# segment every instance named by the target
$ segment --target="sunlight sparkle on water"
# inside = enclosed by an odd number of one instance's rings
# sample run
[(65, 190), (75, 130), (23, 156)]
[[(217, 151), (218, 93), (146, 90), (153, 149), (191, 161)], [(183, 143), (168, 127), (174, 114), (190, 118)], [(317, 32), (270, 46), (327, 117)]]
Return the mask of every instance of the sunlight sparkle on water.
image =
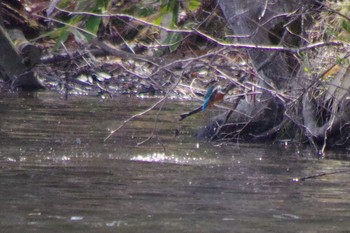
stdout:
[(218, 162), (213, 159), (206, 159), (202, 157), (198, 157), (180, 156), (174, 154), (170, 154), (154, 152), (155, 153), (140, 155), (133, 156), (130, 160), (136, 161), (153, 162), (173, 163), (180, 164), (214, 164)]
[(73, 221), (79, 221), (83, 220), (83, 217), (81, 216), (71, 216), (70, 220)]

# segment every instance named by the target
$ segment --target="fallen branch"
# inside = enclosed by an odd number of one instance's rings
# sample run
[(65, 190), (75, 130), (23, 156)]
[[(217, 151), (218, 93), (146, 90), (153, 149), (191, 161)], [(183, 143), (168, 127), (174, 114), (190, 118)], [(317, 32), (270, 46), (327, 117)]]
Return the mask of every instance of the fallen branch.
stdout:
[(79, 59), (90, 54), (100, 57), (101, 56), (107, 56), (109, 53), (102, 49), (90, 49), (92, 50), (77, 51), (69, 53), (50, 54), (51, 55), (44, 56), (41, 58), (39, 63), (44, 64), (49, 64), (56, 63), (64, 61), (71, 60)]
[(304, 181), (308, 179), (318, 178), (324, 176), (336, 174), (341, 174), (350, 172), (350, 169), (345, 169), (347, 170), (343, 170), (331, 172), (327, 173), (327, 172), (322, 173), (313, 175), (305, 176), (297, 178), (293, 178), (292, 180), (296, 182), (300, 181)]
[(168, 91), (164, 97), (157, 101), (157, 102), (147, 109), (132, 116), (127, 119), (116, 129), (112, 131), (111, 132), (104, 140), (104, 142), (105, 142), (118, 131), (122, 128), (129, 122), (134, 119), (147, 113), (154, 109), (156, 107), (164, 101), (170, 96), (172, 90), (177, 86), (181, 79), (181, 77), (179, 77), (171, 89), (171, 90)]
[(99, 47), (105, 51), (105, 52), (124, 59), (132, 59), (139, 60), (141, 61), (150, 63), (157, 66), (162, 64), (162, 60), (158, 58), (148, 56), (144, 55), (135, 54), (124, 51), (118, 49), (112, 45), (108, 43), (98, 40), (100, 39), (94, 38), (92, 42), (92, 44)]
[[(150, 136), (144, 140), (140, 142), (137, 143), (137, 146), (139, 146), (145, 143), (151, 139), (155, 134), (158, 124), (159, 115), (165, 102), (164, 100), (161, 104), (161, 105), (158, 111), (155, 119), (154, 120), (154, 127), (152, 131)], [(165, 149), (165, 147), (159, 138), (160, 137), (157, 137), (159, 144), (162, 145), (163, 149), (164, 151)]]
[(169, 91), (166, 95), (150, 107), (147, 109), (134, 115), (127, 119), (116, 129), (112, 131), (111, 132), (104, 140), (104, 142), (105, 142), (118, 131), (122, 128), (129, 122), (134, 119), (147, 113), (152, 110), (157, 106), (168, 98), (171, 92)]

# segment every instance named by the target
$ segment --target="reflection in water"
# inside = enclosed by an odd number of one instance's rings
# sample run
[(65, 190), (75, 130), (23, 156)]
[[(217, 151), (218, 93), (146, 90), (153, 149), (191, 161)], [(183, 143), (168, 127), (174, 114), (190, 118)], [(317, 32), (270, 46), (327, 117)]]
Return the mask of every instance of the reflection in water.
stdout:
[[(4, 97), (0, 99), (1, 122), (0, 141), (0, 209), (0, 228), (5, 232), (211, 232), (344, 232), (350, 228), (350, 173), (335, 174), (293, 183), (293, 178), (347, 169), (349, 165), (348, 154), (329, 152), (329, 159), (318, 160), (304, 153), (278, 146), (272, 147), (254, 144), (229, 144), (218, 147), (191, 139), (191, 133), (213, 113), (201, 114), (178, 125), (178, 113), (193, 108), (187, 103), (167, 103), (160, 114), (155, 139), (135, 148), (137, 143), (146, 139), (153, 133), (155, 112), (139, 118), (129, 124), (104, 144), (103, 140), (108, 134), (108, 130), (118, 127), (123, 120), (139, 111), (143, 110), (157, 100), (122, 98), (106, 101), (85, 97), (72, 97), (66, 101), (51, 93), (43, 92), (32, 98), (16, 98)], [(180, 137), (174, 137), (175, 128), (181, 132)]]

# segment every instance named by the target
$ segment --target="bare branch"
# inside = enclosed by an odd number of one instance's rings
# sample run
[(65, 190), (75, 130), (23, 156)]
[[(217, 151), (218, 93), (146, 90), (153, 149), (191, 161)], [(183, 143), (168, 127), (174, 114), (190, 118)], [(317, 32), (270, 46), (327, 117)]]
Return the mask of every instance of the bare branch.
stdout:
[(140, 18), (135, 17), (127, 14), (100, 14), (89, 12), (78, 11), (72, 12), (74, 11), (69, 11), (56, 7), (57, 10), (67, 13), (71, 15), (87, 15), (101, 17), (120, 17), (127, 18), (132, 21), (136, 21), (148, 26), (150, 26), (158, 28), (167, 32), (189, 33), (193, 32), (191, 31), (193, 30), (174, 29), (167, 28), (153, 23), (147, 21)]
[[(92, 36), (92, 37), (96, 37), (97, 36), (93, 33), (83, 29), (77, 26), (66, 23), (62, 21), (51, 18), (46, 17), (41, 15), (36, 14), (32, 14), (36, 17), (43, 18), (43, 19), (51, 21), (62, 24), (64, 25), (78, 30)], [(37, 40), (43, 37), (45, 37), (45, 34), (44, 36), (40, 36), (34, 39), (35, 40)]]
[(145, 110), (134, 115), (125, 120), (118, 128), (112, 131), (111, 132), (104, 140), (104, 142), (105, 142), (118, 131), (122, 128), (129, 122), (134, 119), (147, 113), (154, 109), (154, 108), (160, 104), (168, 98), (171, 92), (169, 91), (164, 97), (159, 100), (154, 104), (150, 107)]
[(344, 170), (337, 171), (331, 172), (326, 173), (328, 172), (326, 172), (318, 174), (306, 176), (297, 178), (293, 178), (293, 181), (297, 182), (300, 181), (304, 181), (308, 179), (318, 178), (324, 176), (332, 175), (337, 174), (349, 173), (350, 171), (350, 169), (348, 169)]
[(125, 120), (118, 128), (112, 131), (111, 132), (104, 140), (104, 142), (105, 142), (118, 131), (122, 128), (129, 122), (134, 119), (143, 115), (149, 112), (159, 105), (160, 104), (164, 102), (170, 95), (171, 94), (173, 89), (177, 86), (181, 79), (181, 77), (178, 77), (172, 88), (168, 91), (164, 97), (159, 100), (154, 104), (150, 107), (145, 110), (134, 115)]
[[(227, 43), (221, 42), (206, 34), (194, 28), (192, 30), (180, 29), (172, 29), (161, 26), (147, 21), (127, 14), (100, 14), (88, 12), (75, 12), (69, 11), (56, 7), (60, 11), (73, 15), (88, 15), (102, 17), (125, 17), (132, 20), (139, 22), (145, 25), (155, 27), (168, 32), (186, 33), (189, 34), (195, 33), (205, 38), (222, 46), (235, 48), (240, 49), (252, 49), (267, 50), (285, 52), (296, 54), (305, 51), (327, 46), (343, 46), (345, 43), (338, 41), (320, 42), (312, 44), (299, 48), (290, 48), (279, 46), (257, 45), (251, 44), (231, 43)], [(61, 21), (46, 17), (38, 15), (39, 17), (69, 26), (79, 30), (90, 35), (97, 36), (90, 32), (73, 25), (68, 24)]]
[(327, 46), (344, 46), (344, 43), (340, 41), (318, 42), (319, 43), (310, 44), (306, 46), (298, 48), (290, 48), (279, 46), (259, 45), (248, 44), (234, 43), (227, 43), (221, 42), (206, 34), (198, 30), (194, 30), (195, 32), (209, 40), (218, 44), (218, 45), (240, 49), (249, 49), (268, 50), (273, 51), (286, 52), (294, 54), (298, 54), (301, 52)]

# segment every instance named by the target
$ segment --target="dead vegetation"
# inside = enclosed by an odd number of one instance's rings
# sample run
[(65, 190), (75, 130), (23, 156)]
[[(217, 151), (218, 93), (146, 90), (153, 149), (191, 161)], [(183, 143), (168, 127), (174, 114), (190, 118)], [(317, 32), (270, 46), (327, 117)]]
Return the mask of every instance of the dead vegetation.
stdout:
[[(199, 135), (214, 140), (246, 140), (251, 141), (284, 140), (308, 141), (322, 154), (326, 146), (348, 147), (349, 98), (350, 76), (348, 54), (349, 24), (349, 1), (323, 3), (314, 1), (308, 5), (297, 0), (289, 12), (279, 12), (273, 8), (275, 3), (267, 1), (261, 6), (251, 7), (254, 14), (260, 14), (257, 21), (250, 22), (249, 30), (238, 33), (233, 22), (224, 20), (227, 14), (220, 11), (227, 0), (219, 4), (213, 1), (170, 1), (167, 7), (160, 0), (147, 5), (145, 1), (128, 2), (120, 1), (82, 1), (78, 3), (67, 1), (31, 1), (22, 3), (7, 1), (1, 3), (2, 23), (7, 30), (20, 27), (33, 44), (42, 50), (43, 54), (38, 64), (30, 67), (46, 88), (58, 91), (67, 96), (71, 94), (85, 94), (101, 96), (107, 98), (125, 94), (150, 95), (160, 95), (164, 98), (155, 104), (160, 104), (167, 96), (177, 96), (201, 99), (207, 87), (214, 82), (224, 85), (235, 83), (239, 84), (228, 96), (226, 100), (232, 103), (227, 112), (213, 120)], [(3, 79), (13, 87), (13, 78)], [(275, 66), (280, 67), (277, 73), (270, 68)], [(20, 22), (13, 26), (13, 18)], [(265, 42), (259, 43), (263, 37), (267, 38)]]

